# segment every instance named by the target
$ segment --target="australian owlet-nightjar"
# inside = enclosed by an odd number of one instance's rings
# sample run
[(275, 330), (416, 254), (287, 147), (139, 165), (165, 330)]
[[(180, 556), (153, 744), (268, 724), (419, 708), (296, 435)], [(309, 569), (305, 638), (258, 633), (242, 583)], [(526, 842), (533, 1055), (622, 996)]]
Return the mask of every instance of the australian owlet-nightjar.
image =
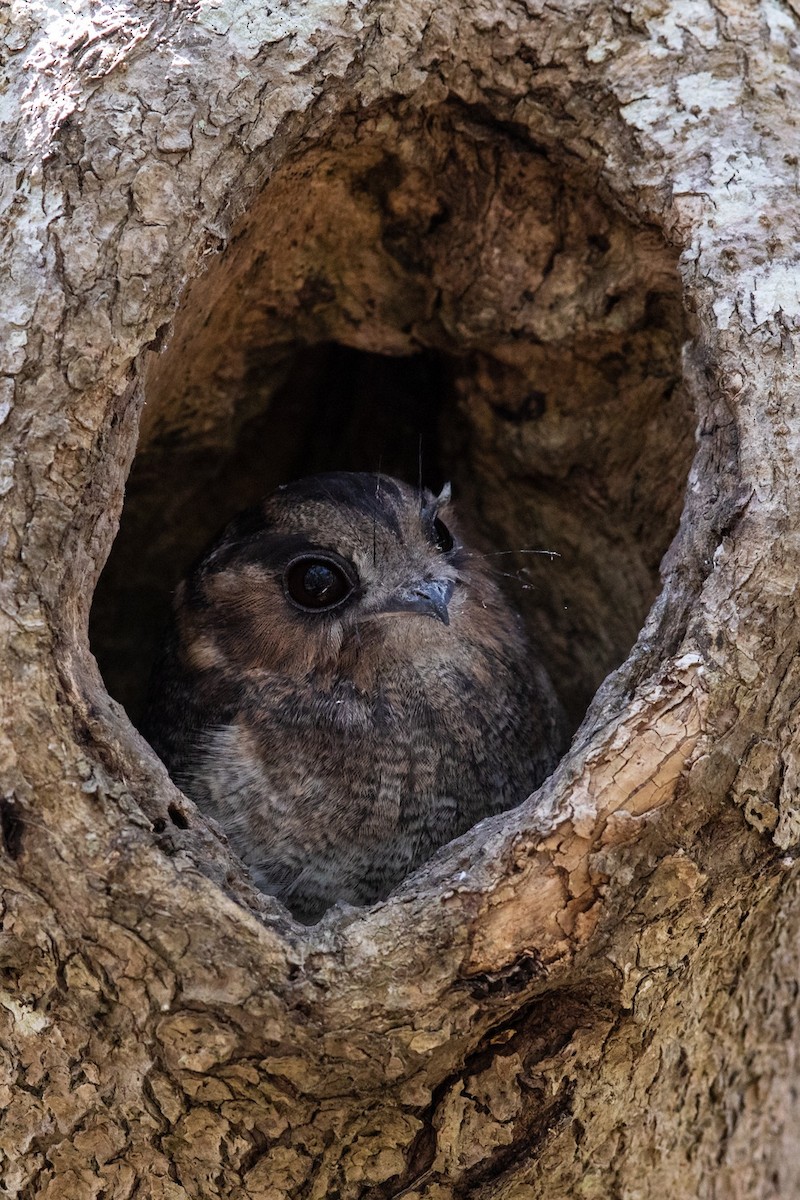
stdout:
[(171, 622), (154, 672), (143, 731), (180, 787), (222, 826), (258, 887), (281, 898), (299, 920), (313, 923), (336, 900), (365, 905), (384, 897), (435, 850), (482, 818), (521, 802), (549, 774), (562, 747), (562, 717), (551, 683), (529, 648), (519, 618), (503, 599), (481, 555), (470, 553), (459, 534), (447, 487), (438, 498), (381, 475), (331, 472), (286, 485), (233, 520), (177, 589)]

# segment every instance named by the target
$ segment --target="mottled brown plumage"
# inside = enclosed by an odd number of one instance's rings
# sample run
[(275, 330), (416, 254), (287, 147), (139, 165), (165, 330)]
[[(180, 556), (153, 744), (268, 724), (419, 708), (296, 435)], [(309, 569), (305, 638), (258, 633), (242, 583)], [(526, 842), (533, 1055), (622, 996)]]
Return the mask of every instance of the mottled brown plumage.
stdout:
[(280, 897), (300, 920), (311, 922), (337, 900), (363, 905), (381, 898), (435, 850), (482, 818), (522, 801), (551, 770), (561, 745), (561, 714), (549, 680), (530, 652), (518, 616), (507, 606), (480, 557), (463, 547), (445, 491), (438, 499), (381, 475), (334, 473), (288, 484), (232, 522), (176, 591), (173, 620), (154, 674), (144, 731), (180, 787), (222, 825), (259, 887)]

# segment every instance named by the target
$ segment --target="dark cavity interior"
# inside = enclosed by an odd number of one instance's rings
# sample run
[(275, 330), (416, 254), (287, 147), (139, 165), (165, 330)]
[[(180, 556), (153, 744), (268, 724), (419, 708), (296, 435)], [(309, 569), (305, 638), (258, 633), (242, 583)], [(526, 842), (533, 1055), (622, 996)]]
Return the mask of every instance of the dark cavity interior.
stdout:
[(238, 223), (223, 252), (207, 255), (207, 268), (189, 285), (163, 352), (147, 354), (145, 381), (147, 401), (120, 530), (94, 600), (92, 642), (110, 691), (137, 721), (152, 660), (174, 587), (189, 564), (229, 518), (286, 479), (327, 469), (379, 470), (417, 482), (421, 452), (423, 480), (434, 489), (450, 478), (459, 509), (523, 614), (575, 725), (604, 676), (625, 658), (659, 589), (659, 562), (676, 530), (693, 446), (694, 417), (680, 378), (680, 351), (687, 334), (674, 252), (657, 231), (621, 215), (585, 168), (463, 109), (446, 106), (433, 114), (377, 112), (340, 122), (333, 136), (278, 169)]

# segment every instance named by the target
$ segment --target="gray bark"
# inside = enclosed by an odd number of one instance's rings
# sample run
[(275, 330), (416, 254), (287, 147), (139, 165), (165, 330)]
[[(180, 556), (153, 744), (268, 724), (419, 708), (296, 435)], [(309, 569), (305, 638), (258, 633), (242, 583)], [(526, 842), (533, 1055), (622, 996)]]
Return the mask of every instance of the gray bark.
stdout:
[[(792, 1197), (800, 1192), (797, 1070), (800, 794), (796, 705), (800, 418), (796, 404), (798, 19), (790, 4), (680, 0), (664, 5), (383, 3), (164, 5), (53, 10), (20, 4), (5, 20), (3, 309), (7, 323), (0, 350), (2, 816), (3, 980), (0, 996), (0, 1176), (7, 1195), (32, 1199), (412, 1197)], [(485, 544), (554, 549), (562, 560), (536, 560), (522, 604), (576, 723), (598, 687), (566, 758), (535, 798), (471, 831), (373, 910), (335, 910), (309, 931), (254, 889), (224, 841), (177, 790), (104, 683), (89, 645), (89, 614), (98, 579), (120, 528), (94, 610), (92, 642), (112, 689), (135, 715), (149, 636), (174, 579), (214, 526), (274, 478), (323, 453), (313, 395), (329, 342), (390, 357), (423, 350), (445, 367), (439, 451)], [(392, 406), (365, 386), (340, 437), (341, 455)], [(268, 454), (247, 458), (255, 434)]]

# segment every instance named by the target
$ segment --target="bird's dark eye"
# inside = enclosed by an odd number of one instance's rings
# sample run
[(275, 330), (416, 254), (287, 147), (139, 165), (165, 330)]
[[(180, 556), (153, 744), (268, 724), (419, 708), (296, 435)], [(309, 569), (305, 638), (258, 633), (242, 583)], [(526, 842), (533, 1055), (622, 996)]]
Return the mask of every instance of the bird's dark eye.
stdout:
[(454, 547), (454, 539), (448, 528), (440, 518), (436, 517), (433, 522), (432, 531), (432, 539), (434, 544), (439, 551), (443, 553), (449, 552)]
[(330, 610), (343, 602), (354, 590), (355, 582), (341, 564), (331, 559), (311, 556), (307, 556), (295, 560), (289, 564), (285, 576), (285, 588), (288, 598), (297, 606), (305, 610), (318, 611)]

